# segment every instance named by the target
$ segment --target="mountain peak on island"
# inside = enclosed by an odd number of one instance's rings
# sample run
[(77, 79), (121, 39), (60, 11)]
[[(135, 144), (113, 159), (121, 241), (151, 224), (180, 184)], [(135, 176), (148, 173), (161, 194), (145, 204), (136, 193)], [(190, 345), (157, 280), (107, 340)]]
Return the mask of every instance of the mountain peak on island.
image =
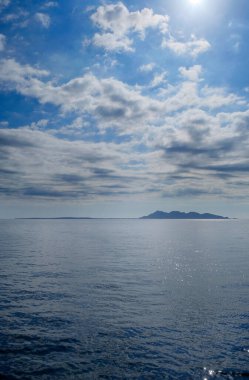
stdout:
[(150, 214), (146, 216), (141, 217), (140, 219), (229, 219), (228, 217), (224, 217), (219, 215), (208, 213), (201, 214), (196, 212), (192, 212), (192, 211), (187, 213), (178, 211), (172, 211), (168, 213), (167, 212), (159, 211), (155, 211), (155, 212)]

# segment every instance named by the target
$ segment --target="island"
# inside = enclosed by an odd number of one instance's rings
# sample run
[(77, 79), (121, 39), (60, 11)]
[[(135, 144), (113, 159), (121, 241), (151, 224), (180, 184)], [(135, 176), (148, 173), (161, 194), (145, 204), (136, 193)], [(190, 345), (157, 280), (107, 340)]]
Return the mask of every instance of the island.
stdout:
[(140, 219), (230, 219), (230, 218), (208, 213), (201, 214), (193, 211), (187, 213), (178, 211), (165, 212), (161, 211), (157, 211), (146, 216), (132, 218), (132, 217), (128, 218), (120, 217), (78, 217), (69, 216), (59, 217), (20, 217), (14, 219), (37, 220), (96, 220), (96, 219), (100, 220), (125, 219), (129, 220)]
[(187, 213), (178, 211), (165, 212), (161, 211), (154, 211), (156, 212), (150, 214), (146, 216), (141, 217), (140, 219), (229, 219), (228, 217), (224, 217), (219, 215), (208, 213), (201, 214), (196, 212), (192, 212), (192, 211)]

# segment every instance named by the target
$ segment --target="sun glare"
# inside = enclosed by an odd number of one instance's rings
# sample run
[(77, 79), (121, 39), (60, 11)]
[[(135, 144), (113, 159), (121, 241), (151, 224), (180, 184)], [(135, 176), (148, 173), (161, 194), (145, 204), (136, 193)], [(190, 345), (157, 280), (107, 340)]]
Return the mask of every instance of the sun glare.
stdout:
[(196, 5), (200, 3), (202, 1), (200, 0), (190, 0), (191, 4)]

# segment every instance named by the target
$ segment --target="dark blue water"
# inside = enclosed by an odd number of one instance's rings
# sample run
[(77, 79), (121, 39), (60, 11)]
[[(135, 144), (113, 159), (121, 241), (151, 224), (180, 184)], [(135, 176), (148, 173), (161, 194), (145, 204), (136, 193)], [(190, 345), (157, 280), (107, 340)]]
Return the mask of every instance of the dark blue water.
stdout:
[(1, 262), (0, 293), (1, 318), (0, 323), (0, 378), (11, 379), (202, 379), (242, 379), (249, 370), (249, 221), (243, 221), (105, 220), (17, 220), (13, 221), (0, 221), (0, 258)]

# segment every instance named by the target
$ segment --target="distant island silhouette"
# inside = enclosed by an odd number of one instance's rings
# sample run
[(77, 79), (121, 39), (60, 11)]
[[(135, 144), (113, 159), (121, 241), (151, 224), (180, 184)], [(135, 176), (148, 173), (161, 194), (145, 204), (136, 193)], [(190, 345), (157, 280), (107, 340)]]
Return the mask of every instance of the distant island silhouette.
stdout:
[(93, 219), (95, 218), (87, 217), (20, 217), (18, 218), (14, 218), (18, 220), (18, 219), (35, 220), (66, 220), (64, 219), (69, 220), (75, 220), (76, 218), (76, 220), (80, 219), (78, 220), (85, 219)]
[(228, 217), (224, 217), (219, 215), (208, 213), (201, 214), (196, 212), (188, 212), (188, 213), (177, 211), (172, 211), (168, 213), (167, 212), (159, 211), (154, 211), (156, 212), (150, 214), (146, 216), (141, 217), (140, 219), (229, 219)]
[(112, 217), (74, 217), (70, 216), (58, 217), (24, 217), (14, 218), (17, 219), (40, 220), (85, 220), (83, 219), (89, 220), (93, 220), (98, 219), (102, 220), (117, 219), (129, 219), (127, 220), (134, 219), (230, 219), (230, 218), (208, 213), (201, 214), (196, 212), (188, 212), (188, 213), (177, 211), (166, 212), (160, 211), (155, 211), (155, 212), (148, 215), (137, 218), (131, 217), (132, 218)]

